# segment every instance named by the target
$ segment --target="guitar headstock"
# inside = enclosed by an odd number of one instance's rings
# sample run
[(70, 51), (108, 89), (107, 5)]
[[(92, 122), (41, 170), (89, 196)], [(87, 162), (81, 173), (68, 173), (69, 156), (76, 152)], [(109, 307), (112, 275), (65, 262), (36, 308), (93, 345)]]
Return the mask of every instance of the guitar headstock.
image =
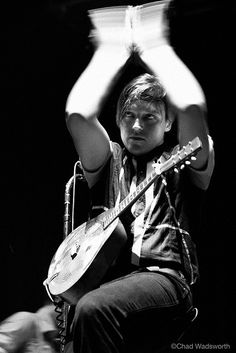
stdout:
[(170, 169), (174, 168), (174, 169), (177, 173), (179, 169), (183, 169), (186, 163), (186, 165), (191, 164), (191, 160), (195, 160), (196, 158), (195, 156), (202, 147), (202, 145), (201, 140), (197, 137), (181, 148), (178, 152), (173, 154), (167, 161), (160, 165), (160, 169), (159, 173), (163, 173)]

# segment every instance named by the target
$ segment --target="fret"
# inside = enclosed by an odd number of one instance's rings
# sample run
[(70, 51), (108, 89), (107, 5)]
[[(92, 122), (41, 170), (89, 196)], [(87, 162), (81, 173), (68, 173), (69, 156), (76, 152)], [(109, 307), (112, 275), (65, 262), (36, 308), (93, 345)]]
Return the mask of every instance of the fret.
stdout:
[(121, 212), (122, 211), (122, 209), (123, 211), (126, 206), (126, 202), (122, 202), (120, 205)]
[(145, 179), (143, 182), (144, 187), (146, 187), (148, 183), (149, 182)]
[(128, 199), (126, 198), (123, 200), (124, 206), (127, 206), (128, 202)]

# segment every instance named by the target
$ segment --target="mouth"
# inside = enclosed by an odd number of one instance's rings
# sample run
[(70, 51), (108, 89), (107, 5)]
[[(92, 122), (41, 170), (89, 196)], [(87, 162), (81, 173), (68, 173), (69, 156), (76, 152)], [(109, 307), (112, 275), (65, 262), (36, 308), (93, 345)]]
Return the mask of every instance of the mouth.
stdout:
[(144, 137), (140, 136), (133, 136), (133, 135), (129, 137), (130, 140), (137, 141), (143, 141), (146, 139)]

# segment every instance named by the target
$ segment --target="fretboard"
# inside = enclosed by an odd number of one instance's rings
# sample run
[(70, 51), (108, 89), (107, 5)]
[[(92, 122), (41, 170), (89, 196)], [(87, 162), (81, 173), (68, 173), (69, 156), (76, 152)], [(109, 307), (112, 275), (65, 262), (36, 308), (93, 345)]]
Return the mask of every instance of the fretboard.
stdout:
[(106, 228), (118, 217), (127, 209), (133, 205), (143, 194), (151, 185), (157, 178), (160, 174), (161, 173), (158, 173), (154, 170), (149, 177), (148, 177), (141, 182), (137, 187), (134, 192), (133, 192), (128, 195), (121, 201), (117, 207), (113, 208), (111, 212), (106, 216), (103, 222), (103, 225), (104, 229)]

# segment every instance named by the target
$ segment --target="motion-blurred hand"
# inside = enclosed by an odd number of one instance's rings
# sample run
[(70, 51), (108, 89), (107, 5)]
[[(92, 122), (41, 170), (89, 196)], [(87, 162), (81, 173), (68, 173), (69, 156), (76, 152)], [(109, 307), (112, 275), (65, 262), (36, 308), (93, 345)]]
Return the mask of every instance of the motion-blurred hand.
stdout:
[(97, 47), (110, 48), (108, 50), (124, 52), (129, 55), (134, 51), (139, 52), (140, 54), (144, 52), (168, 42), (168, 22), (166, 16), (166, 12), (172, 0), (163, 0), (145, 4), (141, 6), (116, 6), (90, 10), (89, 15), (94, 28), (91, 32), (90, 36), (92, 40)]
[(166, 16), (166, 12), (170, 4), (171, 0), (164, 0), (145, 4), (134, 8), (135, 13), (133, 17), (133, 40), (135, 44), (134, 46), (138, 48), (140, 53), (152, 49), (168, 42), (168, 29), (169, 31), (168, 22)]
[(91, 10), (89, 12), (89, 16), (94, 27), (94, 28), (91, 32), (90, 36), (95, 45), (104, 47), (110, 47), (111, 50), (117, 49), (123, 51), (129, 51), (130, 41), (130, 29), (128, 11), (128, 6), (113, 6), (115, 7), (110, 7)]

